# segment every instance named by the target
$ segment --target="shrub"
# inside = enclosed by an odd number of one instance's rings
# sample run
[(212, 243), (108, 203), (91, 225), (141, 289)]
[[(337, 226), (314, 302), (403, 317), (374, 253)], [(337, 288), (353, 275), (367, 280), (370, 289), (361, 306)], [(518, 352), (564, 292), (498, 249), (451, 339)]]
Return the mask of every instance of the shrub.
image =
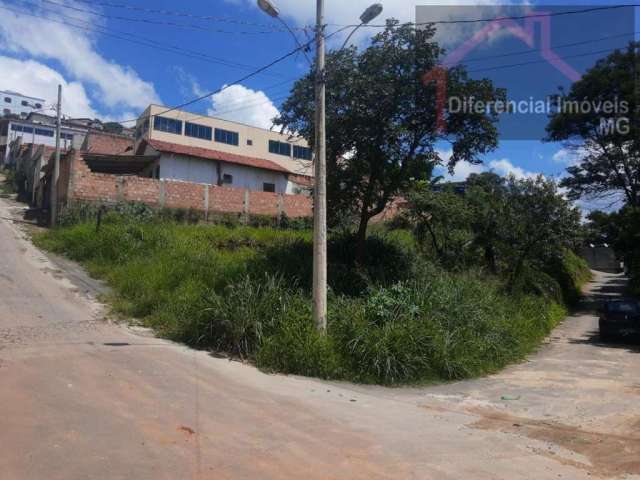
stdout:
[[(118, 312), (137, 317), (164, 337), (254, 361), (261, 369), (370, 383), (394, 384), (465, 378), (491, 372), (530, 353), (565, 314), (546, 289), (553, 284), (547, 276), (537, 276), (525, 293), (508, 291), (500, 280), (479, 271), (451, 272), (417, 259), (412, 239), (403, 231), (369, 237), (367, 263), (363, 269), (353, 268), (354, 247), (351, 235), (343, 234), (331, 237), (329, 274), (333, 290), (329, 297), (328, 334), (320, 336), (313, 327), (309, 291), (311, 260), (311, 232), (282, 231), (274, 228), (228, 227), (217, 225), (185, 225), (172, 222), (130, 222), (125, 219), (139, 214), (135, 212), (125, 215), (114, 212), (97, 233), (93, 222), (50, 231), (36, 238), (37, 244), (85, 263), (94, 275), (104, 278), (113, 288), (113, 305)], [(569, 268), (580, 264), (569, 256)]]

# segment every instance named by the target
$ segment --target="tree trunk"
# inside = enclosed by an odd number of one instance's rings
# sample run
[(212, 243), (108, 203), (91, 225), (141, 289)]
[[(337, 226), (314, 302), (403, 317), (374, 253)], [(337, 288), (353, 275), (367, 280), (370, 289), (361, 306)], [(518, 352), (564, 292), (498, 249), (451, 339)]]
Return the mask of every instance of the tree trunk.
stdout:
[(365, 260), (367, 231), (369, 219), (368, 206), (364, 206), (361, 213), (360, 220), (356, 236), (356, 262), (358, 266), (364, 266)]

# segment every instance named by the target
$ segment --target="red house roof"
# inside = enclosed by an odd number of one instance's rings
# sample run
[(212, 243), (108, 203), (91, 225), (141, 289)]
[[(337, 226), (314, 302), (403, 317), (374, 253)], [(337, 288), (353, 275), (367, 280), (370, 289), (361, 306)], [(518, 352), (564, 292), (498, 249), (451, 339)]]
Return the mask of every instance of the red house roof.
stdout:
[(159, 152), (178, 154), (212, 160), (216, 160), (256, 168), (274, 171), (288, 174), (293, 173), (274, 162), (268, 160), (229, 153), (211, 149), (207, 149), (199, 147), (194, 147), (154, 140), (149, 140), (145, 142)]

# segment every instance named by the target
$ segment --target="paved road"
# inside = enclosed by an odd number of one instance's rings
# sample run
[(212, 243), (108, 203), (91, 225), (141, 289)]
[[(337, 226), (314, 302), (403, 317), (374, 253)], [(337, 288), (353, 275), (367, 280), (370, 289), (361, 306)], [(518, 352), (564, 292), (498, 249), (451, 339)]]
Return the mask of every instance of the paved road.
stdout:
[[(569, 318), (532, 360), (485, 379), (420, 389), (388, 389), (322, 382), (310, 379), (262, 374), (250, 366), (215, 358), (105, 321), (102, 307), (85, 295), (83, 281), (70, 282), (54, 263), (30, 245), (14, 223), (0, 219), (0, 476), (1, 480), (154, 479), (504, 479), (542, 479), (631, 478), (640, 473), (640, 357), (638, 348), (600, 345), (594, 337), (595, 318), (588, 312)], [(619, 290), (622, 278), (600, 274), (592, 287), (595, 295)], [(0, 218), (9, 217), (8, 203), (0, 199)]]

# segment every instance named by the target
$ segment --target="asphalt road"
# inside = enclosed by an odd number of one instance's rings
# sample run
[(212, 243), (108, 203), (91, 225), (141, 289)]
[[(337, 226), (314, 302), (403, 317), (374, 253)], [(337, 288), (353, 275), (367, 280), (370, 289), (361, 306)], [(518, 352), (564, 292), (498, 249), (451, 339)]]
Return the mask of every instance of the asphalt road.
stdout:
[[(6, 220), (12, 213), (6, 200), (0, 202), (0, 480), (154, 479), (477, 479), (640, 478), (640, 350), (637, 346), (601, 345), (595, 336), (596, 320), (589, 310), (566, 319), (541, 350), (528, 361), (485, 379), (414, 389), (390, 389), (324, 382), (305, 378), (263, 374), (250, 366), (213, 357), (106, 321), (103, 308), (86, 293), (92, 283), (68, 265), (62, 268), (32, 246), (16, 224)], [(592, 298), (619, 292), (625, 279), (599, 273), (591, 287)]]

